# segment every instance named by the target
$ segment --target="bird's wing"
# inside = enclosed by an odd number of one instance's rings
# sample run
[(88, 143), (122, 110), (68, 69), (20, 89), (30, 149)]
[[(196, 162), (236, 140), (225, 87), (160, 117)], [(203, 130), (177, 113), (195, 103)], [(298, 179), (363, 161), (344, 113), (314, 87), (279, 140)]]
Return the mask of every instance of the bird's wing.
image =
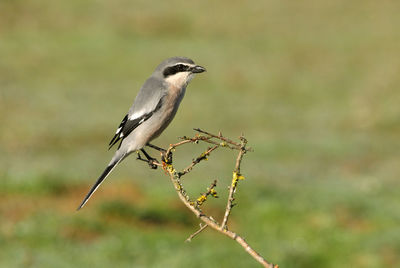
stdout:
[(150, 118), (157, 110), (161, 108), (163, 100), (165, 96), (166, 92), (163, 87), (162, 82), (156, 79), (151, 77), (145, 83), (139, 92), (135, 100), (133, 105), (130, 109), (128, 114), (124, 117), (117, 130), (114, 136), (109, 144), (109, 149), (119, 141), (122, 140), (118, 148), (120, 147), (123, 139), (125, 138), (135, 129), (141, 124)]

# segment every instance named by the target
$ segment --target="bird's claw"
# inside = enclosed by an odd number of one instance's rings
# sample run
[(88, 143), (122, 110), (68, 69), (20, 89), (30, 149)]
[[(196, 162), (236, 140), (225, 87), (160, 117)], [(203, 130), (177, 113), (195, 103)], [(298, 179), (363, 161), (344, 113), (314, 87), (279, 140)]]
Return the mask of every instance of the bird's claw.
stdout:
[(155, 169), (157, 169), (159, 162), (155, 159), (150, 159), (149, 158), (148, 163), (150, 167), (150, 168)]

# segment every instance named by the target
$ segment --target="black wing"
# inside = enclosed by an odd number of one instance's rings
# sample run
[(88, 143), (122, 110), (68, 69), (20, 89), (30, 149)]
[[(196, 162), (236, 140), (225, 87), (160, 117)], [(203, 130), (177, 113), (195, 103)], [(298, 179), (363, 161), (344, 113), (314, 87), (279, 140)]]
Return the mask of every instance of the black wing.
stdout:
[(154, 112), (150, 112), (150, 113), (142, 115), (143, 116), (133, 119), (129, 119), (128, 114), (125, 116), (118, 128), (116, 132), (116, 133), (112, 139), (109, 144), (109, 150), (113, 146), (119, 141), (121, 141), (121, 142), (118, 147), (118, 149), (119, 149), (124, 138), (125, 138), (136, 128), (145, 121), (151, 117)]
[(141, 116), (134, 119), (129, 119), (129, 114), (128, 114), (124, 117), (117, 130), (116, 133), (112, 139), (109, 144), (109, 149), (119, 141), (121, 141), (121, 142), (118, 147), (118, 149), (119, 149), (121, 145), (124, 138), (125, 138), (135, 129), (141, 124), (147, 120), (157, 111), (161, 108), (162, 104), (164, 98), (161, 98), (158, 103), (154, 110)]

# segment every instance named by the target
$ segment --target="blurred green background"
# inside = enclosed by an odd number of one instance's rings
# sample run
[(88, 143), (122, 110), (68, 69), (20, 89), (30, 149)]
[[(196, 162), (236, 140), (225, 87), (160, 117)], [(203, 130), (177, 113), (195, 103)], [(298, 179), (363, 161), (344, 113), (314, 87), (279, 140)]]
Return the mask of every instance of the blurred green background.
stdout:
[[(247, 179), (240, 184), (230, 227), (239, 233), (267, 259), (284, 267), (400, 267), (400, 152), (400, 30), (400, 1), (205, 1), (1, 0), (0, 8), (0, 267), (259, 267), (235, 242), (211, 230), (207, 230), (190, 243), (183, 242), (198, 226), (198, 221), (179, 201), (167, 177), (159, 170), (155, 171), (130, 156), (107, 180), (84, 209), (76, 213), (75, 209), (113, 154), (106, 146), (142, 84), (162, 59), (177, 55), (188, 56), (209, 71), (197, 76), (190, 85), (176, 118), (155, 144), (165, 147), (180, 136), (193, 134), (192, 127), (198, 127), (235, 138), (243, 131), (254, 151), (244, 158), (242, 170)], [(216, 153), (184, 180), (190, 194), (195, 197), (217, 177), (220, 198), (206, 202), (207, 211), (220, 220), (224, 212), (226, 189), (231, 177), (235, 156), (229, 151)], [(193, 145), (175, 153), (176, 161), (181, 167), (205, 148), (201, 145)]]

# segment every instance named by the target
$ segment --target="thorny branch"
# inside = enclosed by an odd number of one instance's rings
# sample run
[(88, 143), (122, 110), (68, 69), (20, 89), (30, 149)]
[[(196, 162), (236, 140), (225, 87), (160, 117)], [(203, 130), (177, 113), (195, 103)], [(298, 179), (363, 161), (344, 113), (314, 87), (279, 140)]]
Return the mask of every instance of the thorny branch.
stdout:
[[(247, 141), (242, 135), (239, 139), (239, 143), (225, 137), (220, 133), (217, 135), (198, 129), (193, 129), (198, 132), (194, 137), (190, 138), (185, 136), (181, 138), (180, 142), (170, 145), (166, 151), (161, 151), (162, 159), (162, 164), (158, 163), (154, 163), (155, 165), (162, 166), (169, 176), (180, 199), (204, 224), (200, 224), (200, 229), (191, 235), (187, 240), (188, 242), (205, 229), (209, 227), (229, 237), (239, 243), (244, 249), (250, 255), (261, 264), (265, 267), (274, 268), (278, 268), (278, 266), (271, 263), (266, 260), (257, 252), (240, 236), (236, 233), (228, 229), (228, 220), (235, 203), (235, 194), (239, 181), (245, 178), (241, 175), (240, 168), (243, 157), (252, 148), (246, 147)], [(205, 214), (200, 208), (206, 201), (209, 196), (217, 197), (216, 188), (217, 181), (215, 179), (205, 193), (201, 194), (197, 199), (192, 200), (186, 192), (182, 184), (181, 178), (188, 173), (198, 164), (202, 161), (207, 159), (210, 154), (220, 148), (227, 148), (238, 151), (231, 184), (229, 188), (228, 198), (225, 213), (221, 224), (212, 217)], [(177, 171), (173, 165), (173, 153), (175, 149), (186, 144), (204, 142), (214, 145), (192, 161), (192, 163), (186, 168), (181, 171)]]
[(179, 176), (181, 177), (186, 174), (190, 172), (196, 164), (203, 160), (207, 160), (210, 153), (219, 147), (219, 145), (215, 145), (214, 147), (208, 148), (208, 150), (207, 151), (203, 153), (195, 159), (194, 159), (190, 165), (181, 172), (179, 172)]

